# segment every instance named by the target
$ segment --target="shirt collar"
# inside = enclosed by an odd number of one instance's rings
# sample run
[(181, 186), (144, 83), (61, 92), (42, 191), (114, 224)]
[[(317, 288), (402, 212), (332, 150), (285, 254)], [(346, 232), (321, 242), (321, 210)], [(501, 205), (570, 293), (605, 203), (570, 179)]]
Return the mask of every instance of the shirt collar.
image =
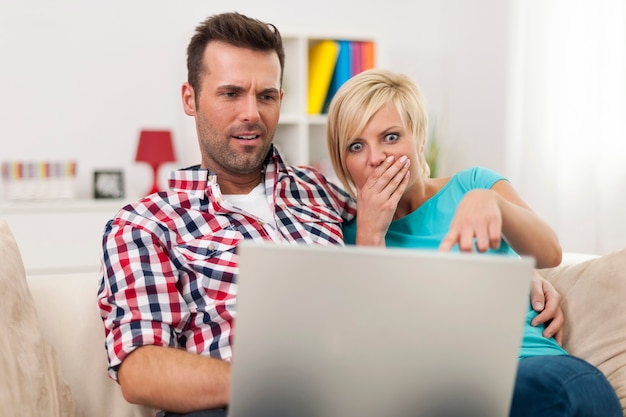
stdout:
[[(217, 175), (209, 169), (200, 168), (200, 165), (195, 165), (183, 169), (175, 170), (170, 173), (168, 184), (171, 191), (178, 192), (183, 192), (191, 194), (201, 193), (203, 196), (207, 195), (208, 191), (217, 185)], [(270, 178), (275, 180), (276, 173), (287, 173), (287, 167), (276, 146), (272, 145), (264, 164), (266, 184)]]

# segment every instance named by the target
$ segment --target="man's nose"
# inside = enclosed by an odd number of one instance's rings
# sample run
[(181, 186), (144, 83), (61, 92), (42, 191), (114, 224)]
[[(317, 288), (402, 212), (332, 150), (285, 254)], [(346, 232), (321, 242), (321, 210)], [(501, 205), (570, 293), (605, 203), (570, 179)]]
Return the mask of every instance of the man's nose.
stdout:
[(259, 112), (259, 108), (256, 95), (247, 95), (244, 99), (242, 105), (242, 109), (241, 116), (244, 121), (250, 122), (255, 122), (259, 120), (260, 116)]

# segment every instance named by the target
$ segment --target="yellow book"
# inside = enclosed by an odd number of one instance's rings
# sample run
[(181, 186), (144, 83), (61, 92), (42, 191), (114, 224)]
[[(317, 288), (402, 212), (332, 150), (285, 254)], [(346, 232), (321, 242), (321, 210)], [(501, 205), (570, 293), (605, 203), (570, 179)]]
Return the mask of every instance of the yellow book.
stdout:
[(308, 113), (313, 115), (321, 113), (330, 84), (339, 51), (339, 46), (337, 42), (330, 40), (322, 40), (309, 48), (309, 63), (308, 106)]

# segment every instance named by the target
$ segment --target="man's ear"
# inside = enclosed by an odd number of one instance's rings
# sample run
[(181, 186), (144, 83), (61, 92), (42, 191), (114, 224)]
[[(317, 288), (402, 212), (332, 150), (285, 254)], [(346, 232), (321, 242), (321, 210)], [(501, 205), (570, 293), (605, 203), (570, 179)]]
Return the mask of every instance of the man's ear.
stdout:
[(182, 86), (182, 90), (181, 92), (183, 104), (184, 111), (186, 115), (192, 116), (196, 116), (196, 104), (195, 93), (193, 87), (186, 81)]

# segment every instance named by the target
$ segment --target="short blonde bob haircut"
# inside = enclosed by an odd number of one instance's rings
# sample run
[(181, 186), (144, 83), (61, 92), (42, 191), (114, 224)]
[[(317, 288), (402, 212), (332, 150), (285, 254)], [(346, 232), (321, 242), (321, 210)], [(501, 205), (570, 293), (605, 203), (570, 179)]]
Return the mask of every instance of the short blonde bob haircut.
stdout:
[(332, 164), (338, 178), (346, 189), (354, 198), (356, 193), (353, 180), (347, 169), (345, 161), (348, 148), (352, 141), (360, 135), (369, 121), (376, 112), (391, 102), (396, 108), (403, 123), (412, 133), (417, 145), (420, 174), (427, 178), (430, 174), (430, 169), (426, 161), (424, 152), (427, 128), (427, 117), (423, 95), (415, 83), (408, 76), (383, 69), (370, 69), (354, 76), (344, 83), (337, 92), (331, 101), (328, 112), (327, 133), (327, 144)]

